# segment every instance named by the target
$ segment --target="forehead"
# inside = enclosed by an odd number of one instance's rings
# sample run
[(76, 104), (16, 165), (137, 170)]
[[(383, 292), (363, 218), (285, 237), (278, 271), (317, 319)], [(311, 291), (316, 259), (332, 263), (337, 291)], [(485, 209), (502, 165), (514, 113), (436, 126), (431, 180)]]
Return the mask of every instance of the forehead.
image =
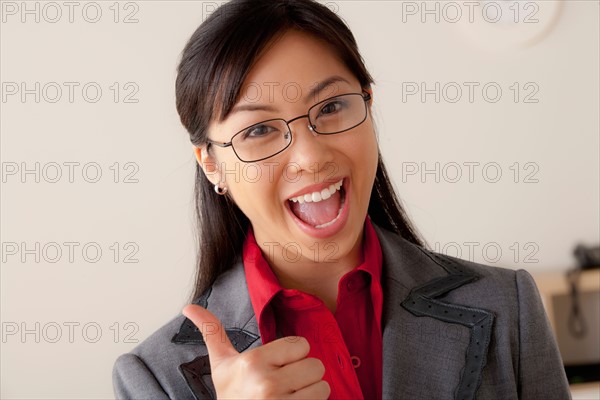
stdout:
[[(307, 104), (340, 93), (347, 92), (351, 89), (360, 89), (360, 85), (357, 79), (349, 70), (329, 45), (311, 35), (295, 30), (290, 30), (268, 46), (252, 67), (243, 83), (239, 103), (260, 101), (275, 102), (279, 100), (291, 100)], [(318, 93), (318, 98), (308, 95), (313, 89), (326, 80), (331, 80), (331, 77), (337, 77), (342, 79), (333, 79), (331, 83)]]

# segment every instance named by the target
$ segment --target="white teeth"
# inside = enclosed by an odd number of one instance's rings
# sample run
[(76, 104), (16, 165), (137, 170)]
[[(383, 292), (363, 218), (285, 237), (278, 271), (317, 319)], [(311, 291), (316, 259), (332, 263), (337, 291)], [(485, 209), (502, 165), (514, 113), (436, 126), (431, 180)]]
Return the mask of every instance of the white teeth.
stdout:
[(343, 178), (340, 181), (331, 185), (327, 188), (311, 193), (309, 193), (292, 198), (289, 199), (289, 201), (298, 202), (301, 204), (305, 202), (319, 202), (327, 199), (331, 197), (335, 192), (341, 188), (343, 182)]

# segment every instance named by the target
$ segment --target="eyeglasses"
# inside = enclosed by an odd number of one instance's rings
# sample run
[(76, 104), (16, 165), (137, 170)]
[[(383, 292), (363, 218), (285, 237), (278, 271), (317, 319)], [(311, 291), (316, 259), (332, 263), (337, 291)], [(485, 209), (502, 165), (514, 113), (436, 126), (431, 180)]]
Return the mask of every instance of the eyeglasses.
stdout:
[(363, 123), (367, 116), (367, 107), (366, 102), (372, 98), (369, 93), (363, 92), (362, 94), (358, 93), (343, 94), (326, 99), (310, 107), (307, 114), (299, 116), (289, 120), (279, 119), (272, 119), (260, 122), (247, 127), (238, 132), (232, 137), (230, 142), (217, 142), (207, 138), (208, 143), (221, 147), (231, 147), (238, 158), (244, 162), (254, 162), (261, 161), (274, 156), (284, 151), (292, 142), (292, 134), (289, 125), (292, 122), (302, 118), (308, 118), (309, 124), (308, 128), (315, 133), (323, 135), (337, 134), (350, 130)]

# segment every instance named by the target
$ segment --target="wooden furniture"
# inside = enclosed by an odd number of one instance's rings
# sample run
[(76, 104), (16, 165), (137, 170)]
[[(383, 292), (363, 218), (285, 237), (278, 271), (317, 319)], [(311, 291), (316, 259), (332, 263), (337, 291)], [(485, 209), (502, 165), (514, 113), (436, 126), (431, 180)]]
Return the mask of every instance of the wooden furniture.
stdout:
[[(564, 315), (564, 310), (556, 310), (556, 296), (568, 296), (571, 291), (571, 287), (566, 275), (566, 271), (540, 272), (530, 271), (535, 280), (541, 295), (543, 303), (555, 333), (557, 333), (557, 325), (563, 332), (568, 321), (564, 320), (557, 321), (556, 314)], [(588, 295), (592, 294), (596, 295), (600, 290), (600, 269), (581, 271), (578, 281), (578, 293)], [(600, 381), (595, 382), (591, 382), (572, 384), (571, 389), (573, 400), (600, 400)], [(588, 338), (596, 343), (600, 342), (600, 337)], [(560, 352), (566, 351), (563, 347)]]

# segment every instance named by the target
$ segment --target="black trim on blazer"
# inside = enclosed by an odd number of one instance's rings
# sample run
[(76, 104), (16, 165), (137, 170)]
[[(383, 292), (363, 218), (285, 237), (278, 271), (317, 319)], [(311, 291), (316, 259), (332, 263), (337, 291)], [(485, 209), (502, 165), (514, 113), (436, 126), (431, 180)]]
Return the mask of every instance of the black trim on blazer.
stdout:
[[(179, 344), (197, 344), (206, 345), (200, 331), (194, 324), (192, 321), (186, 318), (180, 327), (179, 331), (175, 334), (171, 340), (172, 343)], [(227, 328), (226, 326), (225, 330), (230, 341), (234, 347), (238, 352), (242, 352), (248, 348), (251, 344), (260, 337), (253, 333), (243, 329), (237, 328)], [(209, 288), (192, 304), (197, 304), (207, 309), (208, 301), (213, 288)]]
[(466, 354), (466, 363), (463, 369), (459, 383), (455, 393), (455, 400), (471, 400), (475, 398), (475, 394), (481, 382), (483, 371), (486, 361), (486, 356), (491, 336), (494, 315), (486, 310), (444, 302), (436, 299), (454, 289), (477, 280), (479, 276), (474, 273), (465, 271), (462, 266), (449, 257), (421, 249), (429, 258), (448, 272), (448, 276), (436, 278), (417, 288), (413, 289), (409, 295), (401, 304), (406, 309), (417, 317), (427, 316), (450, 323), (460, 324), (470, 328), (471, 332), (470, 340)]
[[(192, 392), (197, 400), (209, 398), (216, 399), (216, 395), (211, 388), (209, 384), (205, 381), (205, 377), (211, 375), (210, 363), (208, 354), (196, 358), (190, 362), (181, 364), (179, 368)], [(232, 329), (225, 328), (225, 330), (230, 341), (237, 351), (241, 352), (245, 350), (260, 337), (247, 331), (238, 328)], [(196, 344), (205, 344), (203, 340), (200, 342), (191, 340), (187, 343)], [(198, 397), (199, 393), (203, 397)], [(180, 344), (186, 342), (177, 342)]]
[[(172, 343), (181, 344), (204, 344), (204, 341), (202, 337), (201, 333), (191, 320), (186, 318), (180, 327), (179, 331), (175, 334), (171, 340)], [(203, 307), (203, 308), (207, 308), (208, 303), (208, 299), (212, 291), (210, 286), (193, 304), (199, 305)]]
[(196, 400), (204, 399), (208, 398), (212, 399), (216, 399), (216, 395), (203, 378), (211, 375), (210, 364), (208, 355), (200, 356), (190, 362), (179, 365), (179, 370), (184, 377)]
[[(197, 400), (200, 399), (210, 398), (215, 399), (216, 395), (203, 378), (211, 375), (210, 363), (208, 354), (196, 358), (190, 362), (181, 364), (178, 368), (184, 377), (194, 396)], [(171, 342), (177, 344), (198, 344), (205, 345), (205, 342), (200, 331), (190, 319), (186, 318), (180, 327), (179, 331), (172, 337)], [(231, 343), (238, 352), (242, 352), (246, 349), (260, 337), (246, 330), (235, 328), (225, 328), (225, 331)], [(213, 288), (208, 288), (194, 303), (207, 309), (208, 301)], [(202, 396), (198, 398), (198, 393)]]

